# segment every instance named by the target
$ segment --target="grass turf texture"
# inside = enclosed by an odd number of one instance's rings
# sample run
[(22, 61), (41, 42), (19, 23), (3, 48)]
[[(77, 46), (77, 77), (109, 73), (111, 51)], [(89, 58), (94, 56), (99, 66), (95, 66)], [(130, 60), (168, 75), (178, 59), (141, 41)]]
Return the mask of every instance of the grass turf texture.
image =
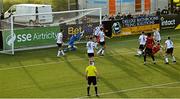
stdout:
[[(166, 31), (161, 31), (162, 39), (163, 37), (162, 44), (169, 34), (173, 40), (175, 45), (175, 49), (174, 51), (177, 62), (176, 64), (172, 64), (172, 62), (168, 65), (164, 64), (164, 59), (158, 53), (156, 56), (157, 63), (155, 66), (152, 61), (148, 56), (147, 65), (143, 65), (143, 57), (139, 57), (135, 56), (138, 45), (137, 41), (138, 35), (134, 36), (130, 36), (118, 38), (114, 38), (110, 40), (107, 40), (107, 46), (106, 53), (104, 57), (95, 56), (95, 64), (100, 74), (98, 81), (98, 85), (99, 93), (101, 98), (180, 98), (180, 53), (180, 39), (179, 41), (180, 34), (180, 30), (175, 31), (174, 30), (170, 30)], [(65, 57), (56, 57), (57, 49), (55, 48), (36, 50), (16, 52), (14, 56), (8, 55), (0, 54), (0, 98), (21, 97), (28, 97), (32, 98), (36, 97), (45, 98), (63, 98), (61, 97), (70, 98), (85, 98), (86, 94), (86, 88), (87, 84), (85, 79), (84, 74), (85, 69), (88, 64), (88, 57), (87, 59), (85, 44), (83, 45), (78, 45), (78, 50), (74, 52), (68, 52)], [(94, 94), (94, 89), (95, 88), (91, 87), (91, 97), (95, 97)]]

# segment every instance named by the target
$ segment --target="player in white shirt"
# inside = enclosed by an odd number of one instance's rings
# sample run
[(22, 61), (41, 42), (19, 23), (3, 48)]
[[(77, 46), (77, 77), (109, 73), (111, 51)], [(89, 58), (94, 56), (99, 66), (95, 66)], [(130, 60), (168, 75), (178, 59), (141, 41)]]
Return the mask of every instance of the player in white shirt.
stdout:
[(100, 25), (96, 27), (95, 26), (94, 33), (95, 34), (93, 34), (95, 38), (95, 42), (98, 43), (99, 41), (99, 34), (101, 30), (99, 29), (104, 27), (102, 26), (104, 25)]
[(137, 52), (137, 55), (142, 55), (143, 53), (144, 47), (145, 49), (146, 39), (147, 37), (144, 33), (143, 31), (142, 33), (139, 37), (138, 42), (139, 40), (139, 48)]
[(100, 26), (96, 26), (98, 27), (95, 27), (94, 32), (94, 36), (97, 38), (99, 35), (100, 30)]
[(161, 37), (158, 29), (154, 29), (154, 39), (156, 43), (160, 43), (161, 39)]
[(94, 49), (96, 46), (95, 42), (93, 42), (93, 37), (90, 37), (89, 40), (86, 45), (87, 49), (87, 53), (89, 58), (89, 62), (94, 62)]
[(105, 47), (105, 35), (103, 31), (103, 28), (100, 28), (99, 37), (100, 40), (99, 41), (100, 46), (101, 46), (98, 52), (96, 53), (103, 56), (104, 55)]
[(165, 62), (167, 64), (169, 64), (168, 57), (169, 54), (172, 58), (172, 60), (175, 64), (176, 62), (176, 60), (173, 54), (174, 46), (174, 45), (171, 39), (170, 38), (169, 36), (168, 38), (165, 42), (165, 51), (166, 49)]
[(156, 47), (160, 46), (159, 53), (160, 51), (161, 56), (163, 56), (163, 49), (162, 51), (163, 48), (164, 47), (160, 45), (161, 38), (160, 33), (158, 28), (156, 29), (155, 27), (153, 30), (154, 32), (153, 37), (155, 41)]
[(58, 50), (57, 57), (60, 57), (58, 56), (63, 55), (64, 57), (65, 53), (64, 53), (62, 48), (63, 40), (63, 33), (61, 32), (63, 32), (62, 28), (58, 34), (57, 32), (57, 42), (56, 42), (58, 46)]

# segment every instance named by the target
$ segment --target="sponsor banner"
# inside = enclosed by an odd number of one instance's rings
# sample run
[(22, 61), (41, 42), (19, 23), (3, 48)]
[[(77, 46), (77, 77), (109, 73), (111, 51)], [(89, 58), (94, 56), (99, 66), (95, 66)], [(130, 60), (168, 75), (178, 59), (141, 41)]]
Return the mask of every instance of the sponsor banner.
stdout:
[(161, 15), (160, 20), (161, 22), (160, 23), (161, 29), (175, 29), (178, 24), (178, 15)]
[(180, 19), (180, 14), (178, 14), (176, 18), (176, 23), (177, 21), (176, 26), (175, 30), (176, 29), (180, 29), (180, 21), (179, 17)]
[(76, 34), (83, 31), (85, 32), (85, 35), (92, 35), (95, 27), (99, 26), (99, 22), (95, 22), (97, 23), (91, 23), (77, 24), (72, 24), (66, 25), (68, 24), (60, 25), (60, 26), (64, 31), (65, 34), (69, 36), (66, 37), (73, 35), (74, 34)]
[(4, 50), (7, 50), (12, 49), (12, 45), (14, 42), (14, 49), (22, 48), (33, 47), (45, 46), (50, 45), (54, 45), (56, 44), (56, 40), (57, 34), (60, 30), (60, 28), (64, 29), (63, 35), (64, 39), (64, 42), (67, 42), (68, 38), (73, 34), (77, 34), (79, 32), (83, 32), (81, 31), (85, 30), (85, 34), (90, 35), (93, 33), (93, 29), (100, 24), (98, 23), (94, 23), (90, 24), (86, 24), (88, 25), (82, 24), (76, 25), (78, 24), (65, 25), (65, 24), (61, 26), (47, 27), (35, 27), (31, 28), (21, 29), (14, 30), (14, 34), (12, 35), (11, 36), (10, 30), (4, 31), (3, 32), (3, 45)]
[(122, 20), (122, 24), (123, 28), (128, 27), (141, 26), (155, 24), (159, 24), (159, 17), (157, 16), (143, 16), (136, 18), (126, 19)]
[(159, 21), (159, 17), (157, 16), (149, 16), (145, 17), (141, 17), (128, 19), (122, 20), (108, 21), (104, 21), (102, 22), (105, 29), (105, 32), (106, 36), (112, 37), (119, 36), (130, 35), (134, 34), (138, 34), (142, 32), (142, 31), (147, 32), (152, 32), (153, 28), (158, 28), (158, 29), (160, 28)]
[(179, 19), (180, 15), (173, 14), (175, 15), (161, 15), (160, 19), (160, 23), (161, 29), (171, 29), (169, 28), (174, 29), (179, 29), (180, 20)]
[(49, 45), (56, 44), (56, 38), (57, 34), (59, 31), (59, 26), (55, 27), (37, 27), (25, 29), (20, 29), (14, 30), (14, 34), (12, 36), (10, 32), (11, 31), (3, 31), (4, 50), (5, 48), (6, 50), (11, 48), (11, 47), (14, 42), (14, 47), (15, 49), (20, 48), (34, 47), (39, 46), (44, 46)]
[(154, 28), (158, 28), (159, 29), (160, 28), (159, 24), (154, 24), (150, 25), (138, 26), (132, 27), (122, 28), (122, 31), (120, 35), (119, 36), (131, 35), (136, 34), (140, 34), (142, 31), (147, 32), (152, 32)]

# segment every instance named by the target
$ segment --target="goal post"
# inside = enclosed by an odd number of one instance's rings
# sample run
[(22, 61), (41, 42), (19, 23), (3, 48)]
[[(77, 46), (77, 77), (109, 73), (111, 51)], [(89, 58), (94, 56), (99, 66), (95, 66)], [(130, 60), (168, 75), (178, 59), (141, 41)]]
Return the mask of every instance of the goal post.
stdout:
[(79, 32), (85, 31), (84, 35), (84, 38), (80, 41), (77, 42), (82, 43), (86, 40), (85, 37), (87, 35), (89, 35), (93, 33), (93, 29), (100, 24), (101, 24), (102, 16), (101, 8), (93, 8), (91, 9), (74, 10), (68, 11), (55, 12), (47, 13), (25, 14), (21, 14), (13, 15), (8, 19), (5, 21), (8, 23), (6, 27), (3, 32), (3, 47), (4, 45), (3, 51), (0, 51), (1, 52), (10, 54), (14, 54), (16, 52), (14, 51), (28, 50), (44, 48), (55, 47), (56, 45), (56, 37), (58, 32), (62, 29), (64, 30), (63, 35), (64, 33), (64, 40), (66, 44), (72, 35), (76, 34)]

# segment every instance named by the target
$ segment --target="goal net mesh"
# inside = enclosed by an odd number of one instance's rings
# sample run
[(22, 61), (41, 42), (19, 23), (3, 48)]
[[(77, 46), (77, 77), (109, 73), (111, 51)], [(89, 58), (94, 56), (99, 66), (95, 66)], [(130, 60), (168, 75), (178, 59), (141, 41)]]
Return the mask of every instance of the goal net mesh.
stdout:
[(75, 34), (77, 34), (83, 31), (84, 31), (84, 35), (75, 42), (78, 43), (83, 43), (86, 39), (85, 37), (88, 35), (92, 35), (94, 27), (98, 26), (101, 22), (101, 9), (99, 8), (94, 8), (92, 9), (76, 10), (57, 12), (45, 13), (29, 14), (25, 14), (13, 15), (9, 18), (5, 20), (6, 25), (6, 29), (3, 30), (3, 52), (7, 53), (14, 54), (15, 51), (24, 50), (38, 49), (42, 48), (55, 47), (56, 45), (56, 37), (58, 32), (62, 29), (64, 30), (63, 34), (64, 36), (63, 38), (65, 43), (67, 43), (71, 36)]

